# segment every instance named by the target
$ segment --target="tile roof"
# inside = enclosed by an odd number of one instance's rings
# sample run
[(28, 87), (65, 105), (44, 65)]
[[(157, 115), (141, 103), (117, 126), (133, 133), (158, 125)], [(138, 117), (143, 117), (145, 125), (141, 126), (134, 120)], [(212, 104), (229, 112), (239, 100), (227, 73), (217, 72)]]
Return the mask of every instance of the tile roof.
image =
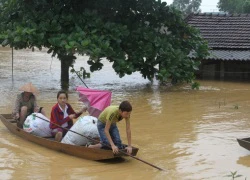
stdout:
[(205, 59), (210, 60), (237, 60), (246, 61), (250, 61), (250, 50), (243, 51), (237, 50), (232, 51), (230, 50), (210, 50), (210, 56), (209, 56)]
[(196, 14), (191, 14), (186, 18), (186, 22), (191, 25), (199, 29), (202, 37), (208, 41), (209, 47), (213, 49), (236, 50), (250, 50), (250, 14), (236, 14), (232, 15), (223, 13), (194, 13)]
[[(203, 59), (210, 60), (235, 60), (246, 61), (250, 61), (250, 50), (211, 50), (209, 51), (210, 55)], [(196, 59), (196, 56), (194, 52), (191, 52), (188, 56), (193, 59)]]

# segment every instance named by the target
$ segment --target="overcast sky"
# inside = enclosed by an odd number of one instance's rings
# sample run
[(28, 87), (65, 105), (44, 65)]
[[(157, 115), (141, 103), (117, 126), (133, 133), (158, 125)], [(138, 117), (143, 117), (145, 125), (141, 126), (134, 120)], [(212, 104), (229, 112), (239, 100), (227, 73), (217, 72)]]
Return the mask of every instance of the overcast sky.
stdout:
[[(219, 1), (220, 0), (202, 0), (202, 2), (200, 8), (202, 12), (217, 12), (219, 11), (217, 7), (217, 5)], [(168, 5), (172, 4), (173, 0), (162, 0), (163, 3), (163, 1), (167, 2)]]

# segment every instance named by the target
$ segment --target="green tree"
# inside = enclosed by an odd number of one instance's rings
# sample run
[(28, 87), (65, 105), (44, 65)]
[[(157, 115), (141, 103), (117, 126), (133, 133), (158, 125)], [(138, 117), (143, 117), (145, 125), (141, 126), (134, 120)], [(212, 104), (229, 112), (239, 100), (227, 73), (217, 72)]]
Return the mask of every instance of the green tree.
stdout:
[(186, 15), (190, 14), (191, 13), (195, 13), (200, 12), (200, 9), (199, 8), (201, 4), (201, 0), (174, 0), (172, 5), (181, 11)]
[(250, 13), (250, 0), (236, 0), (238, 1), (232, 0), (219, 0), (218, 4), (217, 8), (218, 7), (220, 11), (222, 11), (227, 12), (231, 14), (236, 13)]
[(172, 7), (167, 6), (165, 2), (150, 0), (59, 0), (2, 0), (0, 6), (0, 21), (1, 25), (0, 34), (0, 43), (4, 46), (14, 47), (15, 49), (32, 48), (36, 47), (42, 49), (43, 47), (48, 48), (48, 53), (58, 57), (61, 61), (61, 84), (63, 89), (68, 88), (68, 80), (69, 66), (75, 62), (75, 54), (89, 56), (88, 62), (91, 72), (102, 69), (103, 65), (102, 60), (104, 57), (113, 64), (113, 68), (120, 77), (138, 71), (146, 78), (151, 80), (156, 74), (160, 81), (167, 81), (173, 79), (178, 82), (191, 82), (194, 78), (194, 72), (199, 65), (199, 61), (188, 58), (188, 54), (192, 52), (200, 59), (208, 54), (208, 48), (207, 44), (201, 37), (198, 31), (185, 23), (182, 16), (181, 12)]

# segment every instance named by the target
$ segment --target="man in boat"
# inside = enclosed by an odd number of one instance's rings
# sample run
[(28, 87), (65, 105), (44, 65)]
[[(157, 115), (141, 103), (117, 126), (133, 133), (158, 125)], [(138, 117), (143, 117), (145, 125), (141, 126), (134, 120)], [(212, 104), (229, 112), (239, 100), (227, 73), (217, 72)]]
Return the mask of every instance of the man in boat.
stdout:
[(112, 148), (112, 149), (115, 154), (119, 152), (119, 149), (124, 149), (123, 145), (122, 144), (119, 132), (116, 123), (124, 119), (125, 119), (126, 125), (126, 130), (128, 145), (126, 148), (128, 153), (131, 154), (132, 150), (131, 141), (131, 136), (130, 119), (130, 115), (132, 111), (132, 107), (129, 101), (124, 101), (118, 106), (109, 106), (105, 108), (103, 112), (99, 115), (97, 125), (98, 130), (100, 137), (100, 142), (99, 144), (91, 145), (87, 146), (90, 148), (108, 148), (108, 149)]
[(20, 94), (18, 94), (16, 100), (12, 114), (14, 118), (17, 122), (17, 126), (20, 128), (24, 128), (23, 127), (24, 122), (27, 117), (28, 116), (34, 112), (38, 112), (43, 114), (44, 116), (45, 114), (45, 112), (43, 108), (39, 108), (36, 101), (36, 96), (34, 95), (38, 94), (38, 91), (36, 87), (31, 83), (28, 83), (19, 88), (19, 90), (24, 91)]

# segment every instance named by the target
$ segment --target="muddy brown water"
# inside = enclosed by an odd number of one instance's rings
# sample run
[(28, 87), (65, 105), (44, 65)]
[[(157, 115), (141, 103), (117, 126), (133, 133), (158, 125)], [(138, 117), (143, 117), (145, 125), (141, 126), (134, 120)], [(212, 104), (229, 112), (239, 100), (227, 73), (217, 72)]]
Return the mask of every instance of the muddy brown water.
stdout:
[[(132, 129), (132, 144), (140, 148), (137, 157), (166, 170), (160, 171), (146, 164), (131, 158), (104, 162), (89, 161), (50, 150), (22, 139), (10, 133), (2, 123), (0, 123), (0, 179), (103, 179), (191, 179), (231, 179), (226, 176), (235, 171), (244, 178), (250, 179), (250, 152), (239, 146), (236, 139), (250, 136), (250, 83), (210, 81), (198, 81), (201, 85), (200, 90), (194, 91), (186, 84), (173, 87), (160, 87), (156, 81), (152, 83), (144, 79), (137, 73), (120, 79), (112, 69), (111, 65), (106, 62), (103, 70), (93, 73), (90, 79), (86, 79), (85, 83), (91, 88), (112, 91), (112, 104), (116, 104), (125, 99), (131, 101), (133, 108), (131, 123)], [(32, 82), (40, 91), (38, 98), (39, 105), (44, 106), (49, 117), (51, 107), (56, 103), (56, 94), (60, 87), (60, 64), (59, 60), (48, 55), (45, 50), (41, 51), (19, 50), (14, 52), (14, 70), (12, 79), (12, 71), (11, 50), (7, 48), (0, 48), (0, 113), (10, 113), (19, 87), (26, 82)], [(85, 86), (74, 74), (70, 74), (70, 84), (69, 103), (77, 110), (83, 105), (78, 100), (78, 95), (74, 90), (76, 86)], [(75, 66), (77, 70), (82, 66), (87, 67), (86, 57), (78, 57)], [(120, 121), (119, 127), (122, 138), (126, 144), (125, 123)]]

